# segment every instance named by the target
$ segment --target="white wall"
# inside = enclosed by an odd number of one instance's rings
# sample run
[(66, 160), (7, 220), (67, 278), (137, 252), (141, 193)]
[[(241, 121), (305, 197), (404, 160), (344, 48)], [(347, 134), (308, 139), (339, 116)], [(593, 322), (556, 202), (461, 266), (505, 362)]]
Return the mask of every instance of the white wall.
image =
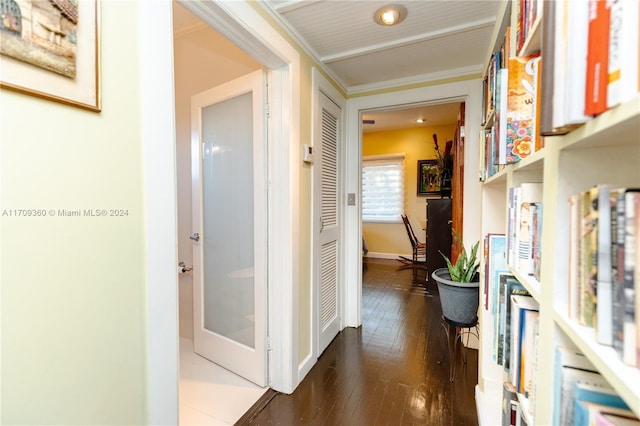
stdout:
[[(259, 64), (218, 33), (198, 20), (197, 22), (175, 30), (174, 37), (175, 105), (176, 111), (176, 148), (178, 195), (178, 252), (179, 260), (184, 261), (187, 266), (193, 266), (192, 241), (188, 238), (194, 231), (192, 227), (191, 170), (191, 96), (208, 89), (260, 68)], [(193, 282), (191, 274), (180, 274), (179, 279), (179, 337), (193, 339)], [(181, 8), (181, 14), (191, 14), (185, 9), (174, 2), (174, 8)]]
[[(2, 217), (2, 244), (1, 261), (2, 365), (1, 420), (4, 424), (143, 424), (146, 418), (146, 375), (145, 222), (144, 218), (139, 65), (137, 38), (139, 11), (135, 2), (106, 2), (101, 2), (102, 38), (102, 113), (94, 113), (4, 90), (0, 91), (0, 138), (2, 157), (2, 210), (36, 208), (56, 211), (46, 217)], [(123, 209), (128, 215), (120, 217), (60, 217), (60, 209)]]

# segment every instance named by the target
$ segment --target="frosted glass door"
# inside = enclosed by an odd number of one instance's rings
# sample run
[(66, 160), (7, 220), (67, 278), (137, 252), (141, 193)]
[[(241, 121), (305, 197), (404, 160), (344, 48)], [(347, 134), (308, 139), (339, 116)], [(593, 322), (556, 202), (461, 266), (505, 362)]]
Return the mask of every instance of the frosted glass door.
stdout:
[[(194, 321), (194, 346), (198, 353), (261, 385), (265, 384), (265, 350), (264, 244), (266, 208), (265, 204), (264, 140), (261, 94), (262, 73), (257, 73), (207, 91), (192, 98), (197, 115), (199, 165), (197, 187), (201, 206), (194, 215), (199, 214), (200, 238), (196, 245), (201, 264), (193, 277), (201, 280), (194, 287)], [(262, 365), (260, 371), (254, 372), (253, 362)]]
[(203, 232), (206, 237), (203, 241), (204, 277), (204, 327), (208, 330), (243, 344), (251, 348), (255, 348), (254, 329), (254, 284), (253, 167), (246, 167), (252, 164), (252, 150), (253, 144), (251, 119), (246, 122), (238, 122), (237, 117), (251, 117), (252, 107), (252, 93), (247, 93), (205, 108), (202, 112), (203, 143), (202, 148), (203, 195)]

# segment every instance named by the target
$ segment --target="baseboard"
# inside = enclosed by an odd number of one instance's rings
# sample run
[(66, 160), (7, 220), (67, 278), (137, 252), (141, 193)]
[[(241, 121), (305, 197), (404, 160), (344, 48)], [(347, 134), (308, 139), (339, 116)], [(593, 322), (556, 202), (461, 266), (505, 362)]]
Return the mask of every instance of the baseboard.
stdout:
[(317, 361), (317, 358), (310, 354), (299, 364), (298, 371), (298, 383), (299, 385), (310, 371)]
[(412, 258), (412, 254), (411, 253), (407, 254), (398, 254), (388, 253), (372, 252), (370, 251), (363, 257), (368, 258), (389, 259), (393, 260), (398, 259), (401, 255), (410, 259)]

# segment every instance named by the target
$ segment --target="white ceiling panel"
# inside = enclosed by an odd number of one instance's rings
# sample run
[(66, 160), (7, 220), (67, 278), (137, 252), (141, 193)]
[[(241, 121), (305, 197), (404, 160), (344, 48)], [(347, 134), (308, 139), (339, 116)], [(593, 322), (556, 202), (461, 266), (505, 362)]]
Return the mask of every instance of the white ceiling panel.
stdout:
[[(349, 0), (264, 0), (259, 3), (289, 29), (320, 63), (325, 64), (332, 74), (348, 92), (355, 87), (378, 84), (381, 88), (398, 80), (414, 77), (418, 79), (441, 79), (440, 73), (450, 70), (457, 75), (461, 72), (471, 75), (479, 73), (486, 58), (495, 20), (502, 1), (468, 0), (415, 0), (411, 1)], [(397, 4), (405, 7), (407, 11), (406, 19), (396, 26), (386, 27), (376, 24), (373, 19), (374, 11), (387, 4)]]

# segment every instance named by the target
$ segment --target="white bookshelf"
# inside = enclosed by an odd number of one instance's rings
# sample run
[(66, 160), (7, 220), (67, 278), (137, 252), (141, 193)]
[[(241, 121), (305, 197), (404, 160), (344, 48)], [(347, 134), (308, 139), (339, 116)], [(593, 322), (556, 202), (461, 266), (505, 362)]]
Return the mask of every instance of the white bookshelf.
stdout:
[[(636, 414), (640, 417), (640, 369), (624, 365), (613, 348), (596, 343), (593, 330), (580, 325), (568, 317), (569, 213), (568, 197), (598, 184), (640, 187), (640, 96), (636, 95), (633, 99), (602, 114), (566, 135), (545, 138), (544, 148), (518, 163), (510, 165), (485, 181), (482, 186), (481, 207), (481, 223), (482, 235), (489, 233), (506, 233), (508, 189), (524, 182), (543, 182), (543, 218), (541, 276), (540, 282), (514, 269), (513, 273), (525, 286), (540, 305), (539, 344), (536, 381), (535, 412), (527, 419), (530, 424), (553, 424), (554, 355), (556, 346), (569, 346), (580, 349)], [(484, 404), (478, 408), (480, 424), (494, 424), (484, 420), (501, 418), (503, 372), (493, 359), (493, 315), (482, 307), (480, 317), (482, 334), (479, 357), (479, 374), (476, 400)], [(504, 36), (504, 28), (510, 20), (510, 7), (504, 7), (496, 25), (495, 37)], [(538, 39), (525, 42), (526, 51), (531, 51), (531, 46), (539, 46), (540, 24), (531, 35)], [(501, 44), (496, 40), (494, 50)]]

